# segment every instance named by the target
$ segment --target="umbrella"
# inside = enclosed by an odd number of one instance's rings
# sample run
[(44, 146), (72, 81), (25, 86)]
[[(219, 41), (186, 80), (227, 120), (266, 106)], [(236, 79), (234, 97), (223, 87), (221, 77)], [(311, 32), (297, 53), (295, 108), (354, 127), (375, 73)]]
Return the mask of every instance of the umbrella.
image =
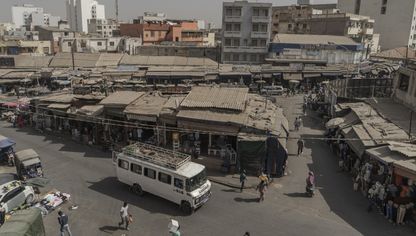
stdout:
[(327, 129), (336, 128), (345, 121), (344, 118), (334, 118), (330, 120), (326, 123), (326, 127)]

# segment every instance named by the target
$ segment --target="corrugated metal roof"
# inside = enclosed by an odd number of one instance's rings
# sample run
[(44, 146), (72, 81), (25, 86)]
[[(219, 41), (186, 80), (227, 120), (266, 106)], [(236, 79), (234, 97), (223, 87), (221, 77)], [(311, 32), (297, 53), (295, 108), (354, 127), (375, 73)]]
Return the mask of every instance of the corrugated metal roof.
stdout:
[(207, 121), (212, 122), (231, 124), (237, 125), (239, 127), (245, 124), (247, 119), (247, 115), (245, 113), (235, 112), (229, 113), (212, 111), (208, 110), (180, 110), (178, 114), (177, 115), (178, 118), (187, 119), (197, 120), (205, 122)]
[(75, 99), (75, 95), (71, 94), (63, 94), (55, 95), (57, 94), (53, 94), (45, 97), (40, 98), (39, 101), (44, 102), (61, 103), (70, 103)]
[(100, 115), (103, 111), (104, 110), (104, 106), (102, 105), (86, 105), (77, 110), (76, 114), (91, 116), (96, 116)]
[(181, 57), (177, 56), (146, 56), (134, 55), (134, 56), (125, 54), (119, 63), (122, 65), (132, 65), (155, 66), (216, 66), (218, 63), (208, 58)]
[(19, 79), (23, 78), (27, 78), (33, 75), (36, 72), (30, 71), (12, 71), (2, 76), (2, 78), (7, 79), (19, 78)]
[(49, 105), (48, 104), (48, 108), (53, 109), (61, 109), (65, 110), (69, 108), (71, 106), (70, 104), (54, 103)]
[(302, 81), (302, 74), (300, 73), (283, 73), (283, 79), (288, 81), (292, 80), (297, 81)]
[[(91, 68), (96, 67), (96, 66), (101, 54), (99, 53), (74, 53), (75, 68), (76, 67), (84, 67)], [(52, 60), (51, 59), (50, 67), (60, 67), (58, 68), (67, 67), (71, 67), (72, 65), (72, 58), (71, 53), (59, 53), (54, 56)]]
[(246, 101), (248, 93), (248, 88), (227, 88), (223, 87), (203, 86), (193, 87), (191, 91), (180, 106), (190, 108), (211, 108), (224, 109), (244, 111), (245, 107)]
[(17, 56), (13, 56), (15, 63), (15, 68), (44, 68), (49, 66), (49, 64), (53, 57), (51, 56), (40, 56), (20, 55), (15, 55)]
[(145, 94), (144, 92), (124, 91), (120, 91), (112, 94), (111, 94), (100, 102), (101, 105), (108, 106), (126, 106)]
[(117, 66), (123, 56), (123, 54), (111, 53), (101, 53), (97, 61), (96, 66), (99, 67)]
[(139, 116), (149, 116), (153, 117), (154, 121), (159, 115), (162, 109), (164, 104), (168, 101), (168, 97), (164, 97), (156, 93), (157, 94), (147, 94), (139, 98), (129, 105), (128, 105), (124, 111), (124, 113), (126, 113), (128, 119), (136, 119), (140, 120)]

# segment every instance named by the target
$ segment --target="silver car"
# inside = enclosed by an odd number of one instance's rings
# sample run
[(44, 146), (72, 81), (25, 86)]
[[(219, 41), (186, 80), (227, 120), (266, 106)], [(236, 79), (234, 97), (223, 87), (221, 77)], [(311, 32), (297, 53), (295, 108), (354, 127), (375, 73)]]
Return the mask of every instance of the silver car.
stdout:
[(18, 207), (22, 206), (24, 204), (31, 204), (34, 200), (35, 194), (34, 190), (31, 186), (27, 186), (23, 185), (20, 181), (11, 181), (0, 186), (0, 206), (5, 209), (6, 214), (7, 213)]

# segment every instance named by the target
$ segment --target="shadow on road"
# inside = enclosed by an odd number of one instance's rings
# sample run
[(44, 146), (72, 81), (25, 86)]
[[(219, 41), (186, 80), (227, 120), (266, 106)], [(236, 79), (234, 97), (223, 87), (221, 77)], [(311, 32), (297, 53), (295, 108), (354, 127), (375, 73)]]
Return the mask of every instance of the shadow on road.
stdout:
[(67, 135), (57, 134), (42, 133), (33, 129), (29, 127), (22, 128), (18, 128), (8, 127), (12, 129), (16, 129), (16, 132), (24, 133), (28, 135), (35, 136), (40, 137), (38, 138), (43, 138), (43, 141), (48, 142), (52, 144), (60, 144), (64, 145), (60, 149), (60, 151), (69, 152), (84, 153), (83, 157), (90, 158), (111, 158), (111, 154), (90, 146), (79, 143), (77, 143), (69, 138)]
[(237, 202), (243, 202), (250, 203), (257, 202), (255, 203), (259, 202), (259, 198), (246, 198), (246, 199), (239, 197), (237, 197), (233, 199)]
[(240, 193), (241, 192), (240, 189), (221, 189), (221, 191), (226, 192), (231, 192)]
[(115, 231), (120, 230), (121, 230), (123, 229), (117, 226), (103, 226), (98, 229), (103, 232), (111, 235), (115, 233)]
[(289, 197), (298, 198), (311, 198), (304, 192), (297, 192), (293, 193), (285, 193), (283, 194)]
[(144, 194), (144, 196), (140, 197), (132, 193), (128, 190), (128, 186), (118, 181), (116, 177), (108, 177), (96, 182), (86, 182), (91, 184), (88, 188), (90, 189), (118, 200), (122, 203), (122, 202), (126, 202), (130, 204), (140, 208), (152, 214), (156, 214), (160, 213), (173, 216), (185, 216), (180, 210), (179, 206), (169, 201), (154, 195), (147, 193)]

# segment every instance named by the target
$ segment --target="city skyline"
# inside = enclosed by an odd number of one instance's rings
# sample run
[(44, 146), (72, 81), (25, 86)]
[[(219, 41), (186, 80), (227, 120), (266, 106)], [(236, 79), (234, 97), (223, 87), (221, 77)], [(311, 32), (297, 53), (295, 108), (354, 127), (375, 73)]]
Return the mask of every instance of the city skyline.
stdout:
[[(119, 18), (123, 21), (130, 21), (138, 16), (143, 15), (143, 12), (147, 11), (156, 12), (163, 12), (167, 14), (168, 18), (187, 19), (199, 19), (214, 23), (217, 27), (221, 27), (222, 9), (222, 4), (223, 0), (212, 0), (208, 1), (196, 0), (192, 0), (192, 4), (188, 4), (190, 0), (176, 0), (171, 2), (167, 2), (164, 0), (144, 0), (139, 3), (133, 0), (119, 0)], [(45, 11), (55, 15), (61, 16), (64, 19), (66, 19), (65, 0), (3, 0), (2, 5), (3, 6), (0, 10), (0, 22), (11, 22), (11, 12), (10, 10), (13, 5), (32, 4), (38, 7), (43, 7)], [(106, 6), (106, 16), (109, 18), (115, 18), (115, 13), (114, 7), (115, 5), (115, 0), (98, 0), (98, 2)], [(270, 2), (277, 6), (282, 5), (295, 4), (296, 0), (269, 0), (263, 2)], [(316, 0), (315, 3), (336, 3), (336, 0)], [(183, 6), (191, 7), (191, 10), (184, 12)]]

